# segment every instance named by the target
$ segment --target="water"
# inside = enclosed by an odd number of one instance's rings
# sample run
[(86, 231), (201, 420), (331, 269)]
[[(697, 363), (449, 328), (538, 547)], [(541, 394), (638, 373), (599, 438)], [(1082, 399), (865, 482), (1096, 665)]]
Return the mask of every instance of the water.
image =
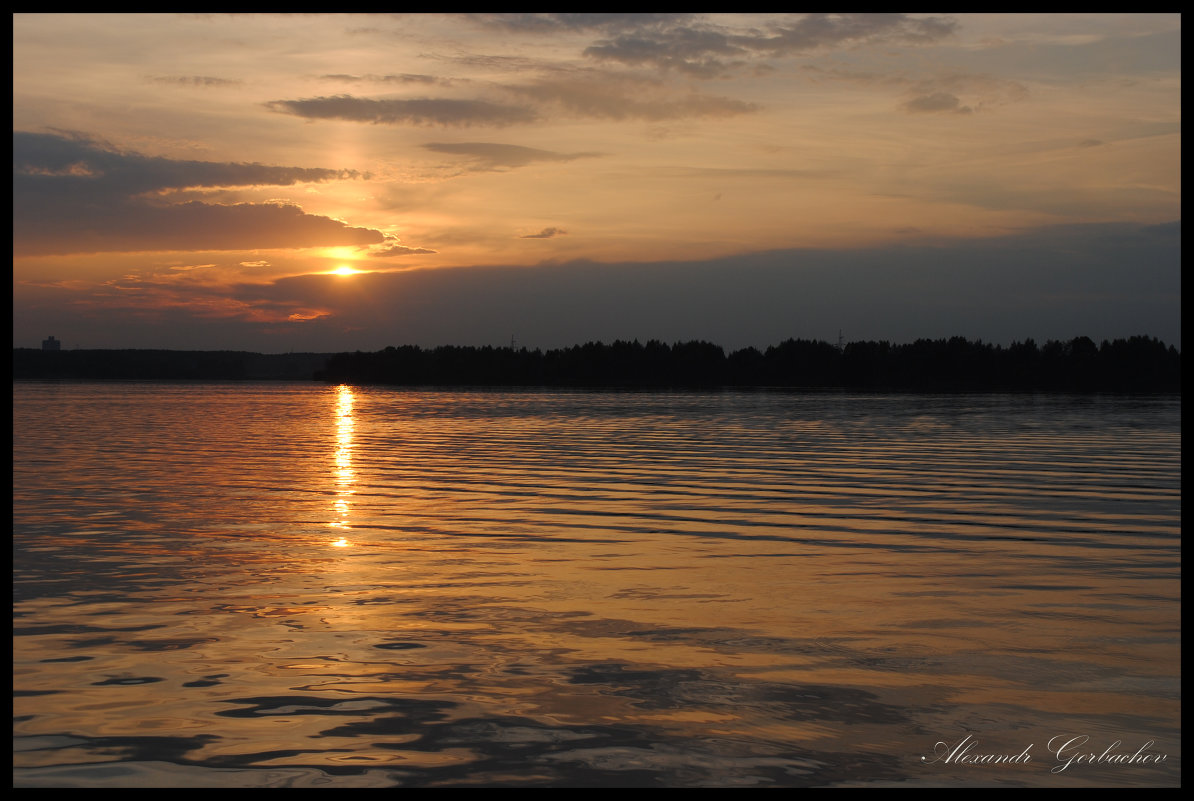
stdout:
[[(14, 382), (14, 786), (479, 786), (1180, 785), (1180, 398), (404, 390), (276, 384)], [(975, 764), (984, 754), (1027, 755), (1027, 761)]]

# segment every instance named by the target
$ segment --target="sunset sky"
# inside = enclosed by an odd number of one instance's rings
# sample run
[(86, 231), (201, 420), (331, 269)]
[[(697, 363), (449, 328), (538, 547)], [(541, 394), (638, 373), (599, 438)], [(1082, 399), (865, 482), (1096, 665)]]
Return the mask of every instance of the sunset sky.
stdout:
[(13, 16), (14, 238), (14, 347), (34, 347), (53, 333), (69, 348), (235, 349), (265, 352), (375, 350), (389, 345), (510, 344), (547, 348), (600, 339), (706, 339), (733, 349), (793, 338), (902, 341), (958, 335), (997, 342), (1152, 334), (1180, 347), (1181, 15), (122, 15), (18, 14)]

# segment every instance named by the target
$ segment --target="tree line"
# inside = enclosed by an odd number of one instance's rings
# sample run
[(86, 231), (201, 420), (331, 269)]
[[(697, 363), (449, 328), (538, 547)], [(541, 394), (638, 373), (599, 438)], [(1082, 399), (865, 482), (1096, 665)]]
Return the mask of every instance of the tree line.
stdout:
[(771, 387), (881, 391), (1051, 391), (1180, 392), (1180, 352), (1147, 335), (1096, 343), (1087, 337), (1038, 345), (1031, 339), (1005, 347), (957, 337), (900, 344), (878, 341), (852, 342), (841, 348), (820, 340), (790, 339), (761, 351), (753, 346), (730, 352), (710, 342), (615, 341), (609, 344), (594, 342), (553, 350), (485, 346), (389, 347), (376, 352), (271, 354), (225, 351), (126, 350), (13, 351), (13, 379), (47, 378), (163, 380), (318, 380), (339, 383), (406, 385), (637, 387)]
[(1037, 345), (1031, 338), (1005, 347), (959, 337), (894, 344), (884, 341), (851, 342), (840, 348), (823, 341), (790, 339), (761, 351), (751, 346), (727, 354), (722, 347), (708, 342), (616, 341), (610, 344), (595, 342), (554, 350), (482, 346), (388, 347), (381, 351), (334, 354), (315, 378), (334, 383), (410, 385), (603, 386), (656, 388), (677, 387), (786, 387), (790, 388), (916, 391), (1057, 391), (1180, 392), (1180, 352), (1155, 338), (1136, 336), (1097, 344), (1087, 336)]

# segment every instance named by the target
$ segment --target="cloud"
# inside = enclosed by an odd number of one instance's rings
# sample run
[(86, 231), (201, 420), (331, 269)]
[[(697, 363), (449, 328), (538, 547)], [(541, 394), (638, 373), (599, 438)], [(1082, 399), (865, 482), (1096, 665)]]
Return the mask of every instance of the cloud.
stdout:
[(530, 109), (524, 107), (503, 105), (480, 100), (439, 98), (405, 99), (374, 99), (343, 95), (293, 100), (279, 100), (266, 103), (266, 107), (276, 112), (287, 113), (309, 119), (335, 119), (376, 124), (440, 125), (453, 127), (492, 126), (498, 127), (534, 121), (537, 115)]
[(962, 105), (958, 97), (946, 92), (935, 92), (930, 94), (916, 97), (903, 104), (903, 108), (910, 113), (929, 113), (950, 112), (968, 114), (974, 110), (969, 107)]
[(158, 329), (154, 340), (159, 341), (162, 323), (167, 321), (185, 326), (190, 322), (207, 321), (207, 325), (221, 326), (234, 321), (256, 324), (287, 322), (304, 322), (328, 316), (330, 312), (307, 300), (260, 297), (241, 291), (244, 287), (167, 281), (130, 275), (120, 280), (91, 284), (76, 282), (69, 286), (55, 287), (58, 302), (66, 301), (69, 318), (102, 321), (105, 328), (118, 327), (136, 320)]
[[(864, 87), (897, 88), (911, 98), (902, 105), (906, 111), (954, 111), (966, 113), (1025, 100), (1029, 95), (1028, 88), (1020, 82), (985, 74), (960, 71), (947, 72), (923, 76), (917, 76), (896, 72), (878, 72), (846, 69), (807, 64), (800, 68), (816, 82), (832, 81), (858, 85)], [(969, 105), (963, 105), (959, 94), (971, 98)]]
[[(852, 70), (807, 64), (800, 68), (816, 82), (834, 81), (866, 87), (889, 88), (897, 90), (906, 98), (900, 105), (901, 110), (911, 114), (926, 113), (946, 113), (967, 114), (1025, 100), (1029, 95), (1029, 89), (1022, 83), (985, 74), (965, 72), (949, 72), (920, 77), (899, 73)], [(969, 101), (965, 103), (959, 95), (966, 97)]]
[[(729, 348), (775, 344), (793, 336), (835, 340), (841, 328), (849, 340), (882, 339), (900, 342), (957, 335), (1004, 343), (1033, 336), (1038, 342), (1086, 335), (1098, 340), (1146, 333), (1180, 344), (1181, 278), (1180, 232), (1164, 233), (1133, 225), (1096, 224), (1054, 228), (977, 240), (934, 241), (891, 248), (847, 250), (784, 250), (697, 261), (638, 263), (565, 262), (546, 265), (423, 269), (358, 276), (369, 299), (369, 310), (329, 296), (322, 275), (287, 278), (241, 290), (236, 296), (305, 308), (327, 308), (371, 332), (344, 338), (345, 349), (373, 349), (391, 345), (496, 344), (509, 336), (511, 321), (516, 319), (518, 340), (532, 347), (557, 347), (613, 339), (709, 340)], [(326, 341), (312, 349), (333, 350)]]
[(674, 98), (642, 81), (620, 80), (615, 76), (599, 74), (540, 80), (531, 83), (506, 87), (510, 91), (541, 103), (554, 104), (577, 116), (603, 119), (660, 121), (687, 118), (722, 118), (759, 111), (759, 105), (734, 99), (696, 93)]
[(277, 100), (264, 104), (272, 111), (291, 114), (308, 119), (335, 119), (374, 124), (440, 125), (445, 127), (504, 126), (538, 121), (541, 112), (524, 104), (528, 101), (539, 106), (555, 107), (575, 116), (604, 119), (661, 121), (685, 118), (720, 118), (758, 111), (758, 105), (729, 98), (696, 93), (676, 97), (652, 81), (598, 72), (583, 72), (559, 78), (545, 78), (528, 83), (497, 87), (522, 102), (516, 105), (473, 99), (428, 98), (418, 99), (377, 99), (343, 95), (293, 100)]
[(226, 163), (176, 160), (121, 151), (111, 145), (77, 134), (47, 134), (16, 131), (13, 135), (14, 191), (36, 195), (42, 187), (70, 187), (70, 191), (78, 193), (127, 196), (151, 192), (201, 187), (219, 187), (278, 186), (368, 177), (355, 171), (329, 169), (267, 166), (256, 163)]
[(223, 87), (240, 85), (244, 81), (207, 76), (176, 76), (162, 75), (160, 76), (146, 76), (147, 80), (157, 83), (208, 88), (213, 87)]
[(551, 238), (558, 235), (563, 235), (567, 234), (567, 231), (553, 227), (548, 227), (536, 234), (530, 234), (519, 237), (525, 239), (542, 239)]
[(161, 250), (219, 250), (373, 244), (384, 239), (380, 231), (349, 226), (342, 221), (305, 213), (298, 206), (284, 203), (167, 203), (162, 193), (194, 187), (236, 187), (316, 182), (361, 177), (353, 171), (175, 160), (122, 151), (83, 136), (13, 132), (14, 255)]
[(526, 71), (535, 72), (551, 67), (550, 63), (538, 58), (523, 56), (460, 53), (450, 56), (435, 56), (457, 65), (489, 71), (514, 72), (522, 72)]
[(943, 17), (913, 18), (903, 14), (818, 14), (807, 14), (794, 23), (774, 25), (772, 34), (737, 36), (732, 39), (734, 43), (745, 48), (774, 55), (787, 55), (821, 48), (878, 43), (928, 44), (950, 36), (958, 29), (957, 21)]
[(421, 147), (434, 152), (467, 157), (473, 160), (471, 171), (486, 171), (524, 166), (536, 162), (565, 162), (583, 158), (596, 157), (603, 154), (593, 152), (563, 153), (522, 146), (496, 143), (473, 142), (469, 143), (426, 143)]
[(1017, 81), (997, 77), (992, 75), (967, 72), (951, 72), (937, 75), (917, 81), (913, 85), (915, 90), (925, 94), (935, 91), (969, 94), (977, 99), (977, 105), (984, 107), (1022, 101), (1028, 98), (1029, 90), (1025, 85)]
[(691, 15), (682, 14), (628, 13), (560, 13), (470, 14), (469, 18), (483, 26), (516, 32), (556, 34), (569, 31), (595, 31), (612, 32), (624, 30), (636, 30), (655, 25), (679, 22), (688, 19)]
[(330, 312), (313, 310), (305, 310), (289, 314), (286, 319), (291, 322), (304, 322), (330, 316)]
[(420, 84), (425, 85), (432, 84), (449, 85), (455, 82), (450, 79), (439, 78), (435, 76), (420, 74), (396, 74), (381, 75), (369, 74), (361, 75), (339, 74), (326, 74), (319, 77), (324, 80), (354, 83), (364, 82), (408, 84)]
[(813, 80), (817, 82), (826, 81), (835, 81), (853, 83), (866, 86), (881, 85), (907, 86), (912, 80), (903, 74), (884, 71), (880, 72), (861, 70), (856, 70), (833, 67), (826, 67), (814, 64), (802, 64), (800, 70), (812, 76)]
[(370, 251), (368, 255), (372, 258), (380, 258), (411, 255), (436, 254), (438, 251), (430, 249), (414, 247), (410, 247), (394, 244), (378, 250)]
[[(1048, 228), (986, 239), (918, 241), (895, 247), (848, 250), (783, 250), (692, 261), (599, 263), (587, 262), (379, 271), (354, 277), (355, 293), (328, 291), (336, 276), (307, 274), (248, 284), (155, 284), (121, 281), (124, 290), (76, 281), (45, 285), (14, 284), (14, 330), (37, 332), (36, 342), (53, 330), (62, 340), (104, 347), (127, 347), (127, 342), (155, 342), (156, 347), (244, 349), (244, 341), (267, 342), (276, 351), (376, 350), (389, 345), (481, 345), (507, 343), (515, 320), (517, 339), (532, 348), (564, 347), (588, 341), (706, 339), (730, 349), (776, 344), (792, 336), (835, 341), (840, 328), (848, 340), (882, 339), (897, 342), (958, 335), (1002, 344), (1031, 337), (1039, 342), (1085, 335), (1096, 340), (1147, 334), (1181, 346), (1181, 222), (1162, 225), (1094, 224)], [(275, 340), (261, 327), (263, 323), (283, 325)], [(303, 323), (289, 317), (324, 313)], [(110, 344), (96, 345), (97, 337), (111, 337)]]
[(14, 251), (22, 255), (86, 252), (134, 252), (138, 251), (279, 249), (371, 244), (384, 239), (380, 231), (352, 227), (331, 218), (306, 214), (297, 205), (247, 204), (224, 205), (190, 202), (163, 206), (129, 203), (98, 210), (75, 206), (64, 209), (69, 215), (50, 221), (20, 220), (23, 236), (14, 241)]
[(1048, 214), (1060, 219), (1099, 218), (1112, 219), (1127, 209), (1147, 210), (1158, 214), (1180, 210), (1180, 193), (1163, 187), (1122, 185), (1101, 187), (1098, 191), (1054, 183), (1043, 173), (1037, 176), (1020, 175), (1017, 180), (997, 182), (982, 177), (958, 175), (925, 188), (925, 197), (945, 202), (964, 204), (978, 208), (1000, 211), (1027, 211)]
[[(1037, 80), (1059, 77), (1069, 81), (1079, 76), (1088, 79), (1098, 76), (1109, 76), (1119, 80), (1129, 76), (1140, 77), (1165, 73), (1181, 74), (1181, 40), (1180, 19), (1176, 18), (1171, 30), (1139, 35), (1130, 32), (1097, 36), (1094, 41), (999, 41), (981, 49), (965, 51), (967, 63), (995, 70), (1014, 64), (1018, 74), (1035, 76)], [(1133, 15), (1135, 20), (1150, 16), (1165, 25), (1163, 15)]]

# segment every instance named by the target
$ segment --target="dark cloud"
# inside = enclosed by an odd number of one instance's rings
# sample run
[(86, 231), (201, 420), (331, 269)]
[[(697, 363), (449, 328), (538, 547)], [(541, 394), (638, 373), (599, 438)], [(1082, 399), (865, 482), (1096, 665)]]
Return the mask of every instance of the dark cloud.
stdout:
[(473, 142), (469, 143), (427, 143), (421, 146), (434, 152), (465, 157), (472, 159), (471, 170), (480, 171), (519, 167), (538, 162), (563, 162), (602, 155), (594, 152), (562, 153), (530, 147), (496, 143)]
[[(526, 346), (545, 348), (616, 339), (709, 340), (729, 348), (764, 347), (794, 336), (835, 341), (840, 328), (848, 340), (882, 339), (897, 342), (958, 335), (1002, 344), (1031, 337), (1039, 343), (1083, 335), (1099, 340), (1145, 334), (1181, 347), (1181, 224), (1164, 225), (1098, 224), (1057, 227), (977, 240), (948, 240), (853, 250), (784, 250), (697, 261), (640, 263), (569, 262), (531, 266), (485, 266), (363, 274), (353, 278), (354, 293), (329, 292), (335, 276), (311, 275), (240, 287), (212, 287), (197, 283), (150, 287), (127, 280), (117, 288), (13, 286), (22, 296), (14, 308), (14, 335), (36, 344), (51, 330), (66, 342), (109, 348), (150, 341), (163, 348), (243, 347), (246, 340), (277, 351), (377, 350), (388, 345), (501, 345), (514, 333)], [(318, 312), (324, 315), (264, 340), (262, 321)], [(149, 295), (140, 301), (133, 291), (140, 286)], [(136, 303), (145, 319), (126, 311)], [(125, 303), (113, 312), (105, 303)]]
[(603, 41), (585, 49), (584, 54), (597, 60), (618, 62), (630, 66), (652, 66), (664, 69), (672, 69), (699, 78), (711, 78), (726, 73), (731, 67), (741, 65), (741, 61), (725, 62), (722, 58), (738, 56), (745, 53), (744, 48), (731, 43), (729, 36), (719, 31), (677, 27), (649, 35), (630, 34)]
[(147, 76), (147, 79), (153, 82), (186, 86), (205, 87), (220, 87), (241, 85), (243, 81), (207, 76)]
[(227, 205), (192, 202), (162, 206), (127, 201), (100, 208), (63, 202), (58, 215), (32, 219), (25, 215), (14, 214), (14, 255), (36, 255), (93, 252), (125, 252), (179, 250), (237, 250), (301, 248), (344, 245), (365, 245), (383, 241), (381, 232), (364, 228), (355, 228), (328, 217), (306, 214), (299, 206), (279, 204), (239, 204)]
[[(546, 78), (527, 84), (500, 87), (503, 91), (540, 106), (555, 107), (575, 116), (605, 119), (658, 121), (687, 118), (719, 118), (758, 111), (758, 105), (729, 98), (693, 93), (678, 97), (670, 96), (651, 84), (607, 75), (582, 73), (553, 79)], [(535, 121), (541, 116), (535, 109), (524, 105), (509, 105), (480, 100), (448, 99), (374, 99), (343, 95), (305, 99), (272, 101), (265, 105), (272, 110), (311, 119), (336, 119), (375, 124), (439, 125), (445, 127), (504, 126)], [(644, 94), (645, 87), (651, 87), (651, 92)]]
[(535, 234), (524, 235), (519, 238), (530, 239), (542, 239), (551, 238), (558, 235), (563, 235), (567, 234), (567, 231), (553, 227), (548, 227)]
[(970, 107), (962, 105), (958, 97), (946, 92), (935, 92), (930, 94), (916, 97), (903, 104), (903, 108), (910, 113), (929, 113), (950, 112), (967, 114), (973, 112)]
[(655, 19), (634, 28), (623, 28), (618, 35), (599, 41), (585, 50), (585, 55), (598, 60), (615, 62), (634, 67), (647, 66), (676, 71), (698, 78), (715, 78), (745, 64), (748, 56), (785, 56), (819, 49), (874, 43), (928, 44), (950, 35), (957, 29), (957, 23), (947, 18), (912, 18), (902, 14), (808, 14), (791, 23), (777, 23), (767, 32), (737, 33), (711, 22), (694, 22), (687, 19)]
[[(761, 67), (760, 58), (794, 55), (820, 50), (874, 44), (929, 44), (951, 36), (958, 28), (957, 22), (947, 17), (913, 17), (903, 14), (808, 14), (773, 23), (765, 29), (735, 30), (718, 15), (707, 16), (654, 14), (497, 14), (472, 16), (473, 20), (489, 27), (521, 33), (556, 35), (564, 33), (591, 33), (602, 36), (582, 52), (591, 59), (636, 68), (645, 67), (678, 72), (690, 77), (707, 79), (719, 77), (744, 66)], [(517, 59), (525, 67), (526, 59)]]
[(242, 336), (263, 324), (302, 323), (328, 316), (332, 313), (316, 304), (282, 298), (257, 297), (238, 286), (224, 286), (192, 281), (166, 280), (130, 275), (121, 280), (91, 286), (77, 281), (68, 286), (20, 285), (21, 294), (27, 294), (35, 313), (47, 313), (40, 306), (42, 300), (55, 295), (68, 306), (73, 342), (103, 348), (103, 341), (118, 331), (117, 337), (140, 328), (144, 337), (147, 329), (160, 329), (151, 336), (156, 344), (163, 345), (179, 333), (163, 334), (164, 329), (194, 334), (223, 343), (222, 337), (234, 329)]
[(278, 186), (368, 177), (355, 171), (314, 168), (280, 167), (249, 163), (228, 163), (176, 160), (121, 151), (110, 145), (81, 135), (46, 134), (17, 131), (13, 133), (14, 193), (37, 195), (41, 186), (53, 186), (57, 192), (68, 186), (71, 190), (85, 195), (95, 193), (127, 196), (164, 190), (204, 187)]
[(790, 22), (775, 22), (766, 31), (734, 32), (715, 15), (703, 19), (690, 14), (623, 13), (601, 14), (532, 13), (528, 14), (475, 14), (470, 17), (480, 24), (505, 30), (528, 33), (557, 34), (564, 32), (594, 32), (613, 37), (594, 46), (590, 55), (636, 64), (655, 63), (655, 59), (697, 59), (749, 50), (779, 55), (821, 48), (871, 43), (931, 43), (950, 36), (958, 29), (958, 22), (948, 17), (914, 17), (897, 13), (809, 14), (797, 16)]
[(374, 99), (343, 95), (294, 100), (279, 100), (266, 103), (266, 107), (276, 112), (291, 114), (309, 119), (336, 119), (377, 124), (439, 125), (449, 127), (491, 126), (498, 127), (534, 121), (537, 115), (529, 108), (498, 104), (480, 100), (439, 98), (405, 99)]
[(254, 204), (166, 203), (161, 196), (164, 192), (200, 187), (234, 187), (284, 185), (361, 177), (358, 173), (338, 170), (173, 160), (122, 151), (83, 136), (14, 132), (13, 169), (14, 213), (14, 255), (84, 252), (193, 249), (208, 250), (306, 247), (373, 243), (383, 241), (381, 232), (349, 226), (340, 221), (304, 213), (298, 206), (284, 204)]
[[(532, 346), (553, 347), (616, 338), (672, 341), (702, 338), (730, 347), (763, 346), (800, 336), (834, 341), (840, 328), (848, 338), (902, 341), (958, 335), (1005, 343), (1030, 336), (1040, 341), (1086, 335), (1098, 340), (1147, 333), (1181, 346), (1181, 235), (1130, 225), (1106, 224), (1049, 228), (1011, 236), (862, 250), (787, 250), (688, 262), (598, 264), (582, 262), (526, 267), (421, 270), (377, 282), (377, 296), (393, 298), (390, 338), (377, 344), (497, 344), (509, 336), (511, 320), (518, 320), (518, 340)], [(296, 298), (312, 304), (321, 296), (301, 293)]]

